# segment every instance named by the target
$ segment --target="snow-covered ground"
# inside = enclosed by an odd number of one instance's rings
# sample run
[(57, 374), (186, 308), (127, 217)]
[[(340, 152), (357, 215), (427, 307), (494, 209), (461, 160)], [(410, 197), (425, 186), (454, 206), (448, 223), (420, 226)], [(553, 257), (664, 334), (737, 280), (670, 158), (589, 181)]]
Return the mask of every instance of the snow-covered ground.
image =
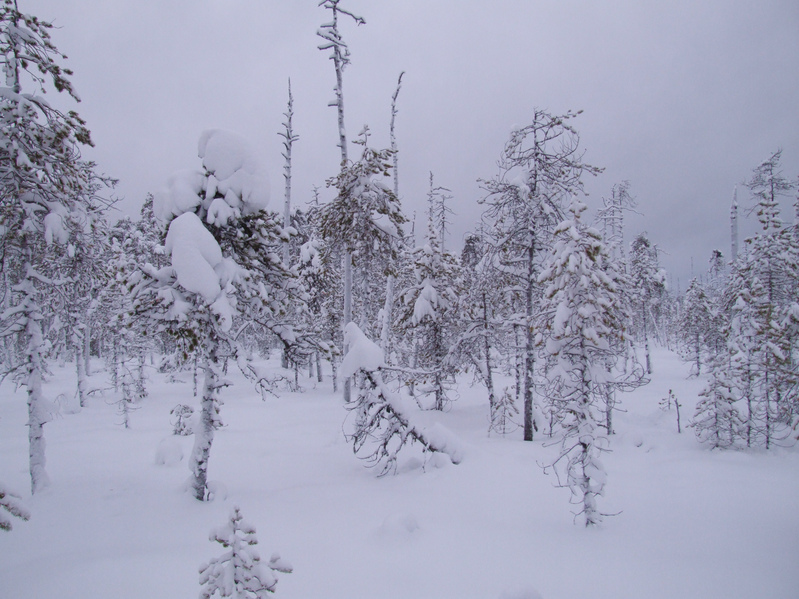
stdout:
[[(540, 469), (558, 449), (541, 442), (523, 443), (519, 431), (505, 438), (489, 435), (484, 391), (464, 380), (449, 413), (423, 413), (421, 417), (440, 421), (462, 439), (466, 451), (461, 465), (427, 466), (409, 455), (395, 474), (380, 478), (353, 455), (341, 432), (347, 412), (329, 385), (303, 381), (304, 393), (285, 392), (264, 402), (232, 368), (233, 387), (222, 391), (224, 428), (217, 432), (210, 458), (209, 478), (216, 483), (216, 500), (201, 504), (183, 490), (192, 438), (171, 436), (170, 411), (178, 402), (196, 405), (189, 372), (177, 383), (152, 370), (148, 397), (131, 416), (132, 429), (124, 430), (110, 391), (92, 397), (80, 413), (59, 415), (45, 427), (51, 488), (31, 499), (28, 490), (25, 390), (15, 392), (7, 381), (0, 390), (0, 481), (19, 492), (33, 516), (29, 522), (15, 520), (13, 532), (0, 534), (0, 599), (169, 598), (198, 596), (198, 566), (221, 553), (223, 548), (207, 539), (211, 529), (224, 524), (234, 504), (258, 530), (259, 551), (265, 560), (276, 550), (295, 567), (293, 574), (281, 574), (276, 597), (307, 599), (441, 599), (700, 598), (796, 598), (799, 594), (799, 452), (796, 447), (754, 452), (711, 452), (697, 443), (691, 430), (677, 434), (675, 411), (665, 412), (657, 404), (672, 389), (682, 404), (683, 424), (690, 419), (702, 381), (685, 378), (689, 368), (672, 354), (662, 350), (654, 355), (655, 376), (649, 385), (625, 397), (605, 465), (610, 477), (600, 510), (619, 514), (591, 531), (574, 525), (568, 493)], [(56, 369), (45, 389), (50, 398), (74, 388), (72, 369)], [(92, 376), (94, 387), (109, 386), (103, 373)]]

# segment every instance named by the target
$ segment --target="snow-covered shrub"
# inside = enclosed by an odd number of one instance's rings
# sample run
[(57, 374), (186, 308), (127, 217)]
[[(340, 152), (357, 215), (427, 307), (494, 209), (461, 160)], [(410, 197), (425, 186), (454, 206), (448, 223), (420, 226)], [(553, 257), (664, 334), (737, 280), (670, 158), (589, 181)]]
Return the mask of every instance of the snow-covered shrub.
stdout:
[(240, 508), (234, 505), (228, 522), (223, 526), (213, 530), (209, 536), (209, 540), (220, 543), (227, 551), (221, 556), (201, 565), (199, 569), (200, 583), (203, 588), (200, 594), (200, 599), (210, 599), (215, 596), (237, 599), (262, 599), (275, 591), (278, 580), (275, 572), (290, 573), (294, 570), (291, 565), (280, 557), (277, 553), (273, 554), (268, 564), (263, 564), (255, 547), (257, 541), (255, 528), (243, 519)]
[(155, 464), (171, 467), (175, 466), (183, 460), (184, 456), (184, 452), (179, 439), (174, 436), (169, 436), (160, 441), (156, 451), (155, 460)]
[(11, 519), (6, 516), (6, 512), (10, 515), (25, 521), (29, 520), (30, 514), (26, 508), (19, 502), (19, 497), (11, 492), (0, 482), (0, 512), (0, 529), (7, 531), (12, 530), (12, 524)]
[(178, 404), (169, 412), (172, 416), (173, 434), (180, 436), (190, 436), (193, 432), (191, 422), (191, 418), (194, 413), (194, 409), (190, 406), (183, 404)]
[(519, 424), (514, 420), (519, 414), (519, 410), (515, 403), (514, 397), (509, 387), (505, 386), (502, 393), (497, 399), (491, 409), (489, 432), (494, 432), (503, 436), (519, 428)]

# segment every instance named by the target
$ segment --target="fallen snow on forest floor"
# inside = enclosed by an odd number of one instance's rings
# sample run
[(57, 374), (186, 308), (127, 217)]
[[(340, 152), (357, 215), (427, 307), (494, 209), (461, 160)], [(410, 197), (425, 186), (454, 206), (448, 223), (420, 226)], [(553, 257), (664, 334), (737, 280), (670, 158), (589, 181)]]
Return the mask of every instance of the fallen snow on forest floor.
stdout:
[[(207, 539), (210, 530), (223, 524), (234, 504), (257, 529), (260, 555), (266, 560), (275, 550), (294, 565), (294, 573), (280, 575), (276, 595), (285, 599), (452, 599), (721, 598), (792, 598), (799, 588), (799, 449), (783, 448), (769, 452), (711, 451), (698, 444), (690, 430), (677, 434), (676, 413), (660, 410), (659, 403), (671, 388), (681, 403), (684, 425), (690, 418), (702, 380), (687, 379), (688, 367), (664, 349), (655, 354), (653, 382), (623, 397), (610, 452), (604, 459), (609, 479), (600, 510), (619, 514), (592, 531), (574, 525), (568, 491), (540, 469), (558, 450), (546, 442), (522, 443), (519, 430), (504, 438), (489, 434), (484, 390), (463, 379), (449, 412), (419, 414), (430, 423), (437, 420), (461, 438), (465, 449), (461, 465), (425, 465), (413, 454), (400, 463), (397, 474), (380, 478), (354, 456), (341, 431), (347, 412), (329, 385), (301, 379), (304, 393), (282, 392), (263, 401), (231, 367), (234, 386), (223, 390), (222, 429), (217, 432), (208, 469), (217, 494), (214, 501), (200, 504), (184, 491), (192, 438), (173, 436), (170, 411), (177, 403), (200, 405), (192, 393), (191, 372), (180, 373), (175, 383), (153, 369), (149, 375), (149, 395), (131, 416), (132, 429), (123, 429), (112, 389), (93, 396), (79, 413), (58, 415), (45, 428), (51, 488), (31, 498), (28, 492), (26, 394), (5, 383), (0, 389), (0, 481), (21, 494), (32, 515), (30, 522), (14, 521), (11, 533), (0, 532), (0, 596), (4, 599), (166, 598), (197, 597), (199, 564), (220, 555), (223, 548)], [(73, 370), (56, 368), (45, 389), (49, 397), (74, 393)], [(92, 376), (93, 387), (110, 387), (103, 372)]]

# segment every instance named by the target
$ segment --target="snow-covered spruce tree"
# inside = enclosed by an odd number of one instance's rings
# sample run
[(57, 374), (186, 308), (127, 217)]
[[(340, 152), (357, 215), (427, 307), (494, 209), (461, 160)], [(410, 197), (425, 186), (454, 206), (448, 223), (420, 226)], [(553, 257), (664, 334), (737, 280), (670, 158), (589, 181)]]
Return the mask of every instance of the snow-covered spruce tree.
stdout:
[(729, 308), (725, 302), (729, 279), (728, 265), (721, 251), (713, 250), (710, 258), (705, 288), (708, 302), (708, 324), (704, 336), (704, 350), (709, 357), (708, 364), (716, 356), (725, 351), (727, 344), (727, 335), (729, 331)]
[(458, 298), (457, 289), (460, 269), (457, 257), (443, 249), (443, 244), (446, 227), (446, 202), (448, 190), (434, 186), (432, 172), (428, 197), (428, 230), (424, 246), (415, 249), (410, 257), (413, 265), (414, 284), (400, 292), (401, 304), (397, 316), (399, 326), (412, 340), (406, 346), (415, 344), (416, 358), (413, 365), (414, 377), (422, 379), (416, 391), (433, 397), (432, 409), (443, 410), (447, 399), (447, 381), (455, 375), (456, 367), (449, 352), (454, 344), (458, 322)]
[[(468, 235), (461, 256), (461, 272), (462, 278), (458, 317), (461, 322), (452, 350), (458, 364), (474, 367), (475, 377), (486, 387), (491, 423), (495, 420), (495, 410), (499, 407), (495, 386), (495, 372), (499, 362), (505, 356), (510, 357), (504, 342), (508, 332), (505, 326), (506, 318), (511, 311), (504, 297), (504, 286), (500, 281), (502, 276), (490, 265), (481, 236)], [(510, 395), (503, 399), (502, 411), (515, 409), (514, 398)]]
[(411, 401), (391, 391), (385, 383), (383, 376), (386, 367), (381, 349), (366, 337), (355, 323), (350, 323), (344, 328), (345, 342), (349, 349), (342, 362), (342, 375), (346, 377), (358, 374), (357, 398), (348, 404), (348, 409), (354, 414), (354, 422), (346, 437), (353, 443), (353, 451), (372, 465), (380, 467), (380, 475), (395, 471), (399, 452), (407, 445), (416, 443), (420, 445), (424, 453), (446, 454), (455, 465), (462, 460), (462, 451), (456, 438), (445, 428), (438, 424), (426, 428), (413, 421), (413, 412), (418, 409)]
[(610, 256), (619, 266), (620, 271), (626, 271), (626, 256), (624, 242), (624, 212), (634, 212), (637, 205), (635, 198), (629, 192), (630, 182), (625, 180), (612, 186), (610, 198), (603, 198), (603, 207), (597, 214), (597, 219), (601, 225), (603, 238), (607, 246)]
[[(42, 323), (48, 315), (48, 304), (42, 295), (54, 284), (56, 274), (43, 267), (52, 259), (50, 252), (56, 246), (66, 246), (73, 241), (73, 232), (97, 209), (96, 192), (106, 181), (96, 177), (93, 164), (81, 159), (79, 146), (91, 144), (90, 132), (75, 111), (62, 112), (42, 97), (49, 85), (79, 101), (68, 78), (72, 73), (58, 64), (64, 57), (50, 40), (51, 24), (19, 11), (16, 0), (3, 0), (0, 10), (0, 53), (3, 63), (4, 84), (0, 90), (0, 234), (7, 264), (16, 264), (9, 282), (12, 295), (2, 316), (4, 334), (15, 336), (21, 352), (10, 366), (18, 383), (26, 386), (28, 399), (31, 489), (34, 494), (47, 485), (43, 426), (48, 420), (41, 386), (45, 350)], [(34, 93), (23, 89), (27, 84)]]
[(100, 313), (110, 285), (110, 275), (108, 264), (110, 258), (109, 227), (102, 215), (87, 214), (85, 218), (73, 231), (72, 241), (68, 246), (62, 269), (63, 276), (68, 277), (72, 284), (63, 287), (65, 311), (64, 320), (66, 322), (75, 359), (77, 379), (77, 393), (80, 405), (84, 407), (88, 390), (88, 377), (91, 373), (90, 362), (92, 340), (99, 346), (103, 331), (103, 320)]
[[(107, 267), (110, 278), (109, 288), (105, 296), (107, 315), (107, 325), (114, 333), (111, 337), (111, 346), (106, 358), (106, 366), (109, 371), (115, 391), (119, 390), (123, 372), (130, 372), (130, 367), (127, 363), (131, 357), (139, 356), (143, 375), (143, 354), (147, 341), (144, 326), (140, 330), (134, 326), (138, 322), (130, 318), (133, 307), (133, 301), (128, 284), (129, 278), (134, 275), (142, 264), (153, 263), (139, 252), (139, 241), (135, 224), (126, 217), (115, 223), (110, 232), (110, 258)], [(146, 395), (143, 378), (137, 382), (142, 396)]]
[(651, 243), (646, 233), (639, 233), (631, 243), (629, 262), (629, 288), (636, 317), (634, 321), (637, 325), (637, 338), (644, 346), (647, 375), (652, 373), (652, 368), (650, 350), (650, 341), (656, 334), (656, 328), (661, 306), (666, 293), (666, 276), (659, 264), (657, 247)]
[(294, 569), (276, 553), (272, 555), (268, 564), (263, 563), (255, 547), (258, 542), (255, 528), (243, 519), (240, 508), (234, 505), (226, 525), (213, 530), (209, 536), (209, 540), (219, 543), (227, 550), (223, 555), (201, 565), (199, 569), (199, 581), (203, 589), (200, 594), (200, 599), (210, 599), (215, 596), (234, 599), (263, 599), (275, 591), (278, 580), (275, 572), (291, 573)]
[(601, 403), (604, 397), (602, 386), (611, 382), (605, 363), (621, 359), (615, 340), (623, 340), (626, 316), (618, 296), (619, 292), (613, 267), (598, 232), (584, 224), (580, 218), (587, 207), (575, 198), (570, 207), (571, 219), (563, 221), (555, 230), (555, 242), (538, 280), (546, 286), (541, 306), (542, 340), (545, 351), (555, 362), (548, 372), (550, 393), (554, 395), (560, 414), (559, 421), (563, 431), (562, 449), (553, 466), (561, 469), (587, 526), (598, 524), (602, 520), (595, 499), (603, 493), (606, 475), (599, 458), (607, 439), (599, 428)]
[(736, 262), (730, 281), (731, 317), (730, 341), (735, 352), (733, 359), (733, 375), (741, 397), (747, 405), (746, 423), (747, 446), (762, 444), (767, 448), (786, 434), (791, 420), (799, 379), (791, 357), (795, 341), (791, 336), (793, 328), (788, 325), (799, 277), (799, 265), (792, 247), (790, 231), (783, 228), (779, 215), (779, 197), (792, 189), (792, 184), (781, 176), (779, 168), (780, 151), (756, 168), (747, 185), (755, 201), (754, 209), (761, 224), (761, 231), (746, 240), (746, 249)]
[(497, 256), (495, 263), (507, 274), (515, 278), (513, 286), (523, 294), (521, 310), (513, 317), (517, 332), (523, 333), (523, 369), (524, 440), (532, 440), (537, 418), (534, 413), (536, 338), (535, 320), (540, 293), (538, 274), (555, 226), (562, 220), (564, 199), (583, 190), (582, 175), (597, 175), (602, 170), (583, 162), (578, 133), (568, 122), (581, 112), (568, 112), (563, 115), (554, 115), (536, 108), (532, 123), (512, 132), (499, 161), (500, 173), (493, 179), (481, 182), (488, 195), (481, 202), (487, 206), (483, 218), (491, 227), (491, 241)]
[(322, 354), (330, 361), (334, 391), (337, 391), (337, 369), (341, 354), (337, 348), (342, 347), (343, 288), (340, 255), (320, 238), (317, 224), (319, 214), (317, 210), (312, 209), (304, 226), (298, 225), (295, 217), (295, 226), (306, 239), (299, 249), (296, 268), (303, 288), (306, 293), (305, 328), (313, 333), (319, 344), (324, 346), (323, 350), (316, 353), (317, 363), (317, 378), (321, 383), (321, 360)]
[(277, 215), (265, 211), (269, 199), (268, 180), (241, 137), (228, 131), (208, 130), (201, 135), (198, 148), (204, 171), (180, 171), (171, 177), (166, 188), (155, 196), (154, 209), (157, 217), (168, 226), (164, 248), (172, 264), (160, 269), (145, 264), (134, 288), (136, 312), (148, 317), (185, 344), (186, 350), (198, 352), (204, 372), (200, 422), (195, 431), (195, 444), (190, 462), (193, 494), (199, 500), (207, 499), (207, 466), (215, 429), (219, 426), (220, 389), (227, 385), (221, 374), (225, 357), (237, 358), (245, 374), (253, 374), (243, 363), (240, 340), (242, 331), (250, 325), (261, 326), (286, 345), (296, 342), (295, 330), (285, 320), (289, 302), (296, 297), (295, 277), (282, 266), (280, 250), (284, 233)]
[(682, 341), (688, 358), (692, 363), (692, 374), (699, 376), (701, 372), (703, 349), (706, 345), (712, 318), (712, 311), (709, 300), (699, 279), (693, 278), (689, 284), (684, 297), (679, 324), (679, 336)]
[(725, 449), (735, 447), (745, 436), (745, 425), (736, 405), (738, 398), (735, 383), (731, 376), (732, 370), (732, 355), (728, 347), (727, 351), (716, 354), (709, 363), (707, 384), (699, 394), (701, 399), (697, 403), (694, 416), (690, 425), (694, 430), (698, 439), (712, 448)]
[[(358, 315), (356, 321), (368, 332), (374, 332), (378, 323), (378, 312), (383, 306), (382, 300), (385, 289), (385, 277), (394, 267), (397, 256), (398, 241), (402, 238), (402, 225), (405, 221), (398, 200), (386, 181), (390, 176), (392, 151), (388, 150), (379, 151), (365, 146), (362, 156), (358, 161), (345, 165), (338, 176), (329, 180), (327, 184), (337, 190), (337, 196), (330, 202), (319, 209), (319, 233), (330, 248), (341, 252), (354, 268), (353, 287), (358, 292), (351, 295), (348, 305), (353, 306), (353, 295), (357, 301)], [(345, 307), (347, 302), (345, 284)]]

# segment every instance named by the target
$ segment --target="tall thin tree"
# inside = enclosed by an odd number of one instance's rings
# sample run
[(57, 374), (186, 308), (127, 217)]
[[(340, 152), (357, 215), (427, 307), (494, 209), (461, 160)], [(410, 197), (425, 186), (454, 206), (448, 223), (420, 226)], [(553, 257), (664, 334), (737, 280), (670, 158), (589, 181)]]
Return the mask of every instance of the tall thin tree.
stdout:
[[(348, 158), (346, 133), (344, 116), (343, 71), (350, 62), (350, 52), (340, 33), (338, 26), (339, 13), (353, 19), (357, 25), (366, 24), (364, 19), (340, 7), (340, 0), (320, 0), (319, 5), (332, 12), (332, 20), (320, 26), (317, 35), (323, 39), (324, 43), (318, 46), (318, 50), (331, 50), (329, 58), (333, 61), (336, 77), (336, 84), (334, 91), (336, 99), (328, 105), (337, 107), (339, 143), (341, 154), (341, 171), (346, 167)], [(343, 326), (352, 321), (352, 257), (349, 251), (345, 250), (343, 258), (344, 278), (344, 303)], [(350, 387), (350, 380), (345, 380), (344, 385), (344, 399), (349, 403), (351, 394)], [(346, 344), (344, 348), (345, 354), (347, 349)]]

